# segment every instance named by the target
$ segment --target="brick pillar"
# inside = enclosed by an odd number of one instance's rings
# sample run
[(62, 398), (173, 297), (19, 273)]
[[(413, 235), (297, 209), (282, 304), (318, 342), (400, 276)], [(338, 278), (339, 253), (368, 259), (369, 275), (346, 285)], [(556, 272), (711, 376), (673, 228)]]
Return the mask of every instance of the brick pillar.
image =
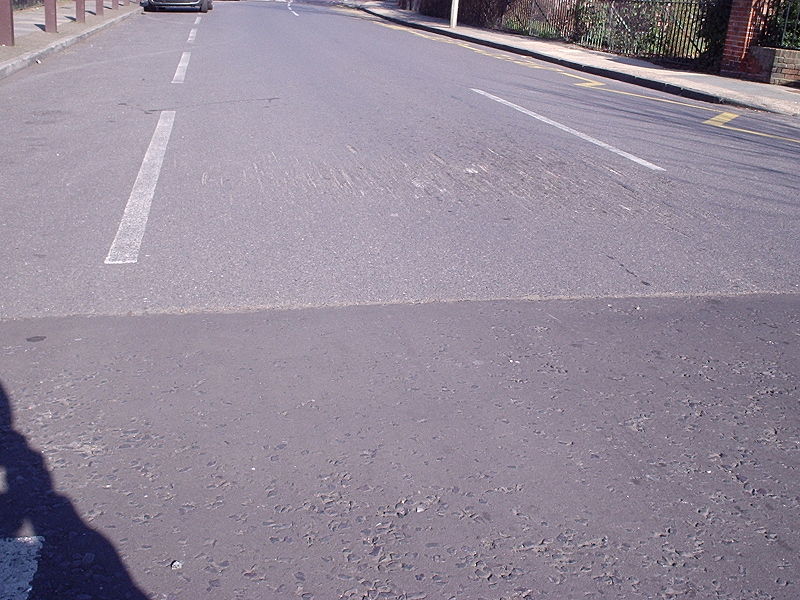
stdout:
[(749, 72), (747, 64), (747, 55), (750, 47), (760, 35), (765, 23), (765, 19), (772, 7), (769, 0), (732, 0), (731, 11), (723, 53), (720, 72), (724, 75), (742, 75)]

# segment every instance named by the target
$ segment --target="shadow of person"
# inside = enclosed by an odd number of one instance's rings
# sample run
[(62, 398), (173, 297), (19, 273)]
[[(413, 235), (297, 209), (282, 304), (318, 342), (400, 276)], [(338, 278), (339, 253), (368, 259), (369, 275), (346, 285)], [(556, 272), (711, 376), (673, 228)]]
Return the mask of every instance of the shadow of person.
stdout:
[(29, 446), (24, 436), (13, 429), (13, 415), (10, 400), (0, 383), (0, 469), (5, 470), (5, 490), (0, 489), (0, 538), (15, 538), (28, 529), (41, 538), (41, 550), (37, 568), (31, 586), (29, 600), (147, 600), (147, 596), (135, 585), (112, 544), (99, 533), (85, 524), (75, 510), (70, 500), (53, 489), (51, 477), (45, 465), (44, 457)]

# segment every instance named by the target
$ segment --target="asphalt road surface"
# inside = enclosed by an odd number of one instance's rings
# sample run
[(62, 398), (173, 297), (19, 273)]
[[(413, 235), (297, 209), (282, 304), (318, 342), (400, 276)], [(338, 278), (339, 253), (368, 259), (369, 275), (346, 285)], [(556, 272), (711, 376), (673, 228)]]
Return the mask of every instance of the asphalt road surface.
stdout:
[(396, 26), (335, 5), (248, 1), (216, 4), (213, 13), (146, 12), (0, 83), (0, 241), (0, 598), (14, 600), (87, 599), (421, 599), (654, 598), (794, 599), (800, 596), (800, 430), (797, 381), (800, 374), (800, 127), (793, 119), (688, 101)]

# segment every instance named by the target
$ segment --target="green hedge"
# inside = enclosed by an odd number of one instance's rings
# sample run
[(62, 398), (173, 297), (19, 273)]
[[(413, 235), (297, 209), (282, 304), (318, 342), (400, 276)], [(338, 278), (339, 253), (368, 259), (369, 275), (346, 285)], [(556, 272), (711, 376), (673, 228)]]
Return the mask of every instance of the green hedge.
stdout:
[(800, 0), (780, 0), (768, 19), (764, 34), (759, 38), (759, 44), (765, 46), (800, 50)]

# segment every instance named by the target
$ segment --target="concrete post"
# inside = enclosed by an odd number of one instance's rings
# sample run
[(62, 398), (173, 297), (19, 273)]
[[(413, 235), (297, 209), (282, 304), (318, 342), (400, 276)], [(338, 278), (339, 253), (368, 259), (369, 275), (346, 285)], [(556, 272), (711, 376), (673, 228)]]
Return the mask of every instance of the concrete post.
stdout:
[(104, 0), (95, 0), (95, 13), (98, 17), (103, 15), (104, 5)]
[(56, 0), (44, 0), (45, 14), (45, 31), (49, 33), (57, 33), (57, 13)]
[(80, 23), (85, 23), (86, 17), (85, 0), (76, 0), (76, 21)]
[(12, 0), (0, 0), (0, 45), (5, 46), (14, 46), (14, 37), (13, 14)]
[(459, 0), (451, 0), (450, 26), (450, 28), (455, 28), (457, 25), (457, 20), (459, 5)]

